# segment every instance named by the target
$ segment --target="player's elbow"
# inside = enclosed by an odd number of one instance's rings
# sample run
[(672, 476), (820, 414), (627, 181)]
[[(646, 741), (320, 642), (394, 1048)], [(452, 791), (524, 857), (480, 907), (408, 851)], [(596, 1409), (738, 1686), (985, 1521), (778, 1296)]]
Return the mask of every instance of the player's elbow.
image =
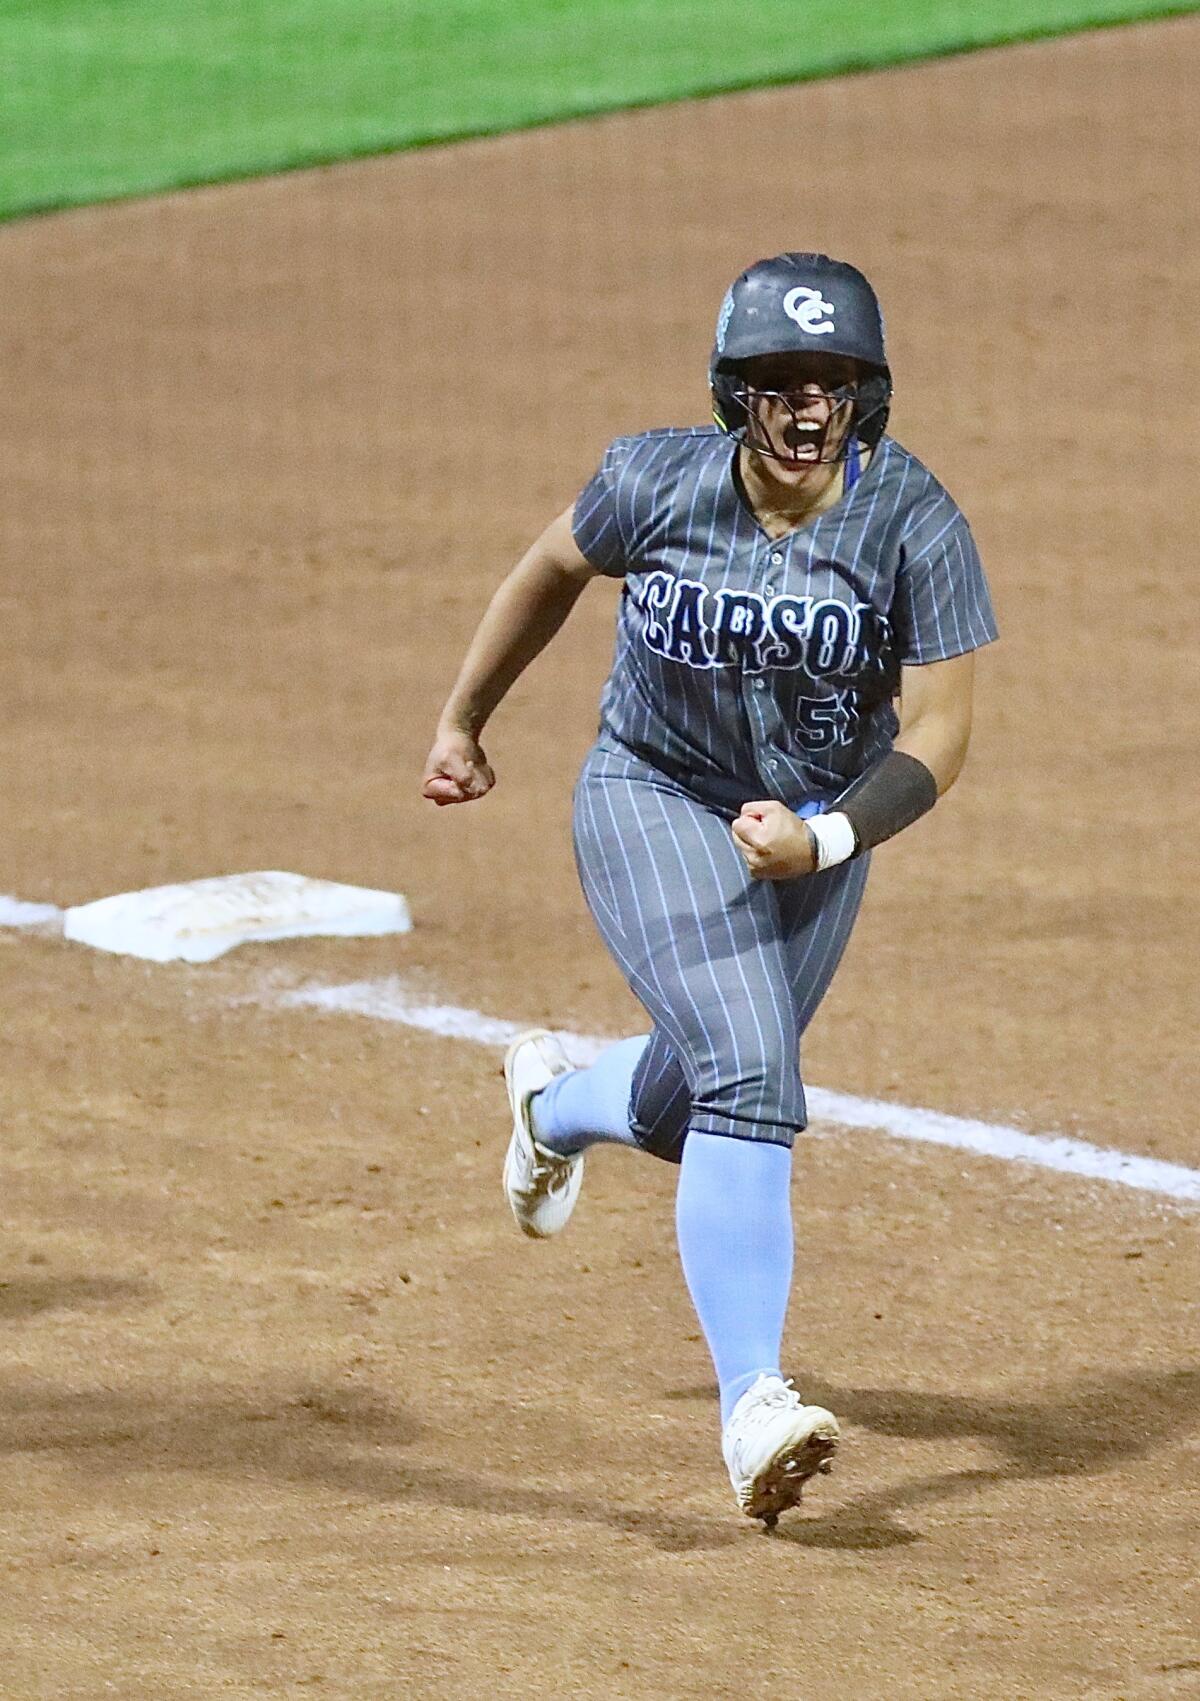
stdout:
[(921, 761), (934, 777), (939, 797), (944, 795), (956, 781), (965, 763), (970, 736), (970, 715), (929, 713), (913, 720), (902, 731), (896, 747)]
[(971, 653), (903, 670), (902, 678), (899, 748), (922, 761), (934, 776), (939, 796), (945, 793), (955, 782), (965, 762), (972, 721), (974, 657)]
[(938, 783), (938, 790), (939, 798), (944, 796), (953, 787), (960, 775), (965, 764), (966, 751), (964, 746), (961, 754), (957, 755), (954, 760), (947, 764), (940, 775), (934, 775)]
[(965, 724), (955, 724), (943, 729), (936, 748), (936, 762), (930, 764), (938, 787), (939, 796), (945, 795), (956, 782), (964, 767), (970, 740), (970, 722), (968, 718)]

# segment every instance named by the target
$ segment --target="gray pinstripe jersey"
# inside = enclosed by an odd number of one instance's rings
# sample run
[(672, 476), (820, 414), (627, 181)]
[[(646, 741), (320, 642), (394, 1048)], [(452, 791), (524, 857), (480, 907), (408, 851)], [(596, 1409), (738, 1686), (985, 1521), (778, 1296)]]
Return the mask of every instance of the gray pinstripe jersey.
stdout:
[(776, 797), (795, 809), (808, 800), (828, 801), (889, 747), (898, 727), (893, 707), (902, 665), (946, 659), (984, 645), (997, 635), (987, 584), (966, 519), (932, 474), (894, 440), (884, 437), (860, 481), (830, 511), (779, 541), (770, 540), (746, 505), (732, 476), (736, 446), (715, 427), (661, 430), (614, 441), (574, 508), (573, 534), (582, 553), (603, 573), (624, 578), (614, 665), (601, 702), (601, 742), (633, 751), (705, 803), (734, 811), (750, 797)]

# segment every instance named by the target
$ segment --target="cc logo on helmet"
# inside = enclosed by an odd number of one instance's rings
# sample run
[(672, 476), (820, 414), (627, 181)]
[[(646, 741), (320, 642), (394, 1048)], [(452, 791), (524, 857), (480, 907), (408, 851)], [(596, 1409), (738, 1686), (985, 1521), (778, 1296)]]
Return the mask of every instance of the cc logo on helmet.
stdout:
[(831, 333), (836, 329), (832, 317), (835, 310), (834, 304), (824, 299), (818, 289), (802, 286), (789, 289), (783, 300), (783, 308), (786, 315), (793, 320), (802, 331), (813, 336)]

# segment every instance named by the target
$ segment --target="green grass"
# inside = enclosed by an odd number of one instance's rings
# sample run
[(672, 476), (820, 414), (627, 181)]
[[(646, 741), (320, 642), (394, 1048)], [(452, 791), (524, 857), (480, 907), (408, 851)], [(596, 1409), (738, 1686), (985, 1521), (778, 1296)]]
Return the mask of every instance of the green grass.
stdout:
[(0, 0), (0, 217), (271, 171), (753, 85), (791, 81), (1046, 34), (1199, 10), (1200, 1), (1144, 0), (24, 0)]

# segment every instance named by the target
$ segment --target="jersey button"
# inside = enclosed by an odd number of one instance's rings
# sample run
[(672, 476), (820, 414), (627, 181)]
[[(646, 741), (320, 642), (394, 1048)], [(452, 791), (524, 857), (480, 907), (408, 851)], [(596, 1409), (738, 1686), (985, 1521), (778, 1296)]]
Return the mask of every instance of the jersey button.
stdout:
[(757, 691), (763, 691), (766, 687), (766, 682), (760, 678), (755, 680), (754, 687)]
[(777, 566), (782, 565), (784, 557), (780, 552), (776, 551), (770, 556), (771, 564)]

